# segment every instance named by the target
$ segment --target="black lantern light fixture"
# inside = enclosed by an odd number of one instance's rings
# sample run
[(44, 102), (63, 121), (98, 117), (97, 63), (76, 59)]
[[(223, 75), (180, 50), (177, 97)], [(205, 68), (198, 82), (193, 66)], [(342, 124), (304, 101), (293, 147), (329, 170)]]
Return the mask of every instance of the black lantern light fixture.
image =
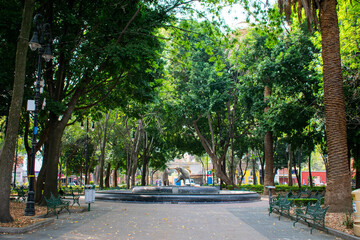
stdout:
[(50, 28), (50, 24), (42, 22), (42, 14), (37, 14), (34, 18), (35, 32), (34, 30), (33, 36), (29, 43), (29, 46), (32, 51), (38, 50), (38, 67), (36, 84), (35, 89), (35, 98), (34, 121), (34, 128), (32, 140), (32, 150), (30, 156), (30, 168), (28, 174), (29, 184), (29, 188), (26, 205), (25, 212), (25, 216), (34, 216), (35, 214), (34, 188), (35, 168), (35, 159), (37, 142), (38, 124), (38, 114), (40, 106), (40, 100), (41, 78), (42, 59), (43, 57), (47, 63), (53, 58), (51, 51), (51, 41), (52, 43)]

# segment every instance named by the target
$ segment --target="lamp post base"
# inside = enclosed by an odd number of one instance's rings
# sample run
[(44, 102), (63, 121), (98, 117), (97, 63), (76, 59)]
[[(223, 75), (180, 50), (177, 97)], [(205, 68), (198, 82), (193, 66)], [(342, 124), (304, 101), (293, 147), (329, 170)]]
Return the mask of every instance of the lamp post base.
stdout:
[(35, 214), (35, 208), (34, 195), (34, 191), (29, 191), (28, 194), (26, 205), (25, 212), (25, 216), (34, 216)]

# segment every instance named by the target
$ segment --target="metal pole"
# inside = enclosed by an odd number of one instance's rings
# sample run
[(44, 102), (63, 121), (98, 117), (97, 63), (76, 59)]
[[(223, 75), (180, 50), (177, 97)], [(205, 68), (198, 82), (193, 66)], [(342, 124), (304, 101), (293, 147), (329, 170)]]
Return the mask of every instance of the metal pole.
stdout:
[(41, 75), (42, 55), (43, 49), (41, 48), (39, 49), (38, 64), (38, 74), (36, 84), (35, 104), (34, 119), (34, 128), (32, 142), (32, 150), (30, 156), (30, 167), (28, 176), (29, 180), (29, 188), (25, 212), (25, 216), (33, 216), (35, 215), (34, 198), (34, 183), (35, 173), (34, 169), (35, 165), (35, 160), (37, 141), (36, 137), (38, 130), (38, 116), (40, 97), (40, 85)]
[(88, 130), (89, 122), (87, 117), (86, 127), (86, 131), (85, 148), (85, 185), (89, 184), (88, 183), (88, 160), (87, 156), (88, 154), (87, 155), (88, 149)]

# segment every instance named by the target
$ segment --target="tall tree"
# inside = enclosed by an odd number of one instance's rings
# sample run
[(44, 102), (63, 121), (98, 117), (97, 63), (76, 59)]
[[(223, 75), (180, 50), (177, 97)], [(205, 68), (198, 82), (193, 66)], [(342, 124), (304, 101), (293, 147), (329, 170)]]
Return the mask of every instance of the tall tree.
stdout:
[(110, 133), (114, 127), (114, 126), (116, 122), (118, 113), (116, 113), (115, 117), (112, 123), (110, 123), (111, 110), (108, 111), (108, 112), (104, 114), (104, 118), (103, 121), (100, 120), (97, 125), (99, 126), (97, 127), (98, 133), (98, 142), (100, 145), (100, 156), (99, 160), (100, 164), (99, 173), (99, 179), (100, 177), (99, 184), (100, 188), (104, 188), (104, 169), (105, 157), (106, 147)]
[(25, 77), (26, 61), (26, 57), (28, 49), (28, 42), (31, 26), (34, 7), (34, 1), (30, 0), (25, 0), (24, 5), (22, 22), (18, 40), (15, 64), (15, 69), (14, 84), (12, 94), (12, 98), (10, 107), (8, 124), (4, 143), (0, 151), (0, 182), (2, 183), (0, 187), (0, 222), (12, 222), (13, 220), (10, 214), (9, 208), (10, 194), (11, 176), (14, 159), (15, 148), (18, 135), (20, 116), (23, 98)]
[(323, 67), (326, 125), (328, 156), (328, 175), (326, 192), (325, 203), (329, 205), (329, 211), (335, 212), (344, 211), (349, 211), (352, 209), (351, 186), (351, 177), (349, 165), (347, 142), (346, 123), (345, 102), (341, 64), (340, 50), (339, 31), (337, 13), (337, 0), (321, 1), (320, 8), (320, 23), (322, 42), (322, 51)]
[[(220, 31), (210, 23), (206, 22), (184, 21), (178, 27), (188, 30), (178, 34), (177, 44), (173, 45), (172, 67), (168, 70), (171, 74), (170, 79), (175, 79), (172, 83), (175, 89), (174, 100), (168, 101), (167, 107), (175, 116), (179, 133), (183, 140), (192, 138), (200, 143), (203, 150), (210, 156), (217, 177), (227, 184), (234, 185), (234, 175), (235, 163), (233, 157), (227, 158), (229, 147), (231, 147), (231, 152), (235, 154), (234, 148), (239, 148), (239, 139), (245, 134), (252, 124), (252, 120), (248, 116), (249, 105), (245, 101), (241, 91), (243, 83), (239, 81), (239, 73), (228, 59), (229, 51), (226, 47), (226, 42)], [(187, 148), (189, 152), (200, 150), (195, 147), (199, 145), (193, 144)], [(230, 174), (228, 174), (226, 166), (230, 166)], [(211, 32), (210, 36), (204, 33)]]
[[(46, 166), (44, 179), (40, 180), (45, 182), (44, 193), (47, 197), (52, 192), (56, 194), (56, 180), (61, 140), (62, 135), (74, 112), (90, 108), (100, 103), (106, 106), (111, 102), (116, 102), (120, 106), (124, 106), (129, 99), (135, 98), (144, 103), (149, 99), (153, 86), (149, 83), (153, 81), (152, 72), (147, 70), (154, 68), (153, 64), (159, 56), (160, 44), (158, 39), (153, 37), (158, 27), (168, 20), (168, 9), (164, 7), (154, 8), (142, 2), (129, 0), (119, 3), (108, 1), (98, 1), (94, 2), (84, 1), (72, 1), (68, 2), (58, 1), (50, 1), (43, 5), (41, 10), (46, 12), (49, 22), (54, 23), (52, 27), (53, 34), (60, 43), (55, 48), (55, 60), (47, 66), (45, 73), (48, 93), (47, 104), (49, 112), (49, 117), (43, 132), (46, 133), (45, 152), (50, 153), (45, 155), (43, 162)], [(37, 190), (41, 192), (41, 186)]]
[(337, 16), (337, 0), (327, 0), (319, 2), (301, 1), (293, 1), (293, 2), (278, 0), (278, 4), (281, 12), (284, 11), (287, 20), (289, 23), (291, 14), (296, 8), (291, 8), (297, 4), (298, 17), (301, 19), (301, 12), (304, 8), (309, 30), (312, 30), (312, 24), (319, 28), (321, 33), (324, 91), (326, 124), (328, 159), (328, 174), (325, 203), (329, 205), (329, 211), (336, 212), (351, 210), (351, 188), (349, 163), (347, 145), (345, 102), (341, 64), (338, 17)]

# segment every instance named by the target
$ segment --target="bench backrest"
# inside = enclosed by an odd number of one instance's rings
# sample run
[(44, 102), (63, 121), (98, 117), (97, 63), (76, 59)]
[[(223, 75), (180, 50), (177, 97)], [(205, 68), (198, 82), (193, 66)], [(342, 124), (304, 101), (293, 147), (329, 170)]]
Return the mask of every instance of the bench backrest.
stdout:
[(48, 200), (44, 195), (45, 201), (46, 201), (48, 205), (60, 205), (62, 202), (60, 197), (55, 197), (52, 192), (50, 195), (50, 197)]
[(321, 207), (321, 202), (319, 201), (317, 201), (316, 204), (312, 204), (309, 202), (306, 209), (306, 213), (312, 215), (325, 216), (326, 213), (329, 207), (330, 206), (328, 206), (324, 208)]

